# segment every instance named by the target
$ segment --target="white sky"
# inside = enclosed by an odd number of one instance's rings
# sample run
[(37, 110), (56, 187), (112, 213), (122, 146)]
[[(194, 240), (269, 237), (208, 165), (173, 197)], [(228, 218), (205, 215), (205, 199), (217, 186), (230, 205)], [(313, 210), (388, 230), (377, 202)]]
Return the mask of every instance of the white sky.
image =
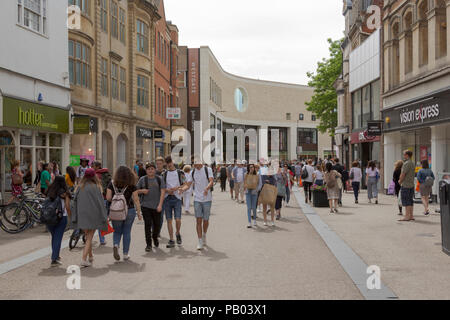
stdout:
[(342, 38), (345, 27), (342, 12), (342, 0), (271, 0), (165, 0), (166, 19), (177, 25), (180, 32), (179, 44), (195, 48), (204, 45), (209, 46), (224, 69), (228, 72), (245, 77), (283, 82), (307, 84), (308, 79), (305, 72), (315, 71), (317, 63), (324, 57), (328, 57), (328, 48), (327, 37), (336, 40)]

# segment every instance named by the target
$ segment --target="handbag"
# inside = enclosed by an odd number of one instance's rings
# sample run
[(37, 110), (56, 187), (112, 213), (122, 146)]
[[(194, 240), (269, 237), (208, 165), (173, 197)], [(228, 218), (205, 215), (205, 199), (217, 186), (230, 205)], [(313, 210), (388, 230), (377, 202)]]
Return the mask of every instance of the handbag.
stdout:
[(247, 174), (244, 181), (244, 188), (249, 190), (253, 190), (257, 188), (258, 186), (259, 179), (258, 175), (253, 175)]
[(260, 193), (260, 195), (258, 199), (258, 204), (264, 204), (272, 206), (276, 205), (275, 204), (278, 192), (277, 188), (273, 185), (269, 184), (264, 184), (264, 185)]
[(390, 195), (394, 195), (395, 193), (395, 183), (392, 179), (388, 187), (388, 191), (387, 194)]
[(103, 237), (108, 234), (113, 233), (115, 231), (111, 225), (112, 224), (108, 223), (108, 230), (106, 231), (101, 231), (101, 236)]
[(277, 183), (277, 196), (280, 196), (285, 197), (286, 195), (286, 188), (284, 184), (282, 183)]
[(343, 188), (343, 184), (342, 179), (338, 177), (337, 179), (336, 177), (337, 184), (339, 189), (342, 189)]

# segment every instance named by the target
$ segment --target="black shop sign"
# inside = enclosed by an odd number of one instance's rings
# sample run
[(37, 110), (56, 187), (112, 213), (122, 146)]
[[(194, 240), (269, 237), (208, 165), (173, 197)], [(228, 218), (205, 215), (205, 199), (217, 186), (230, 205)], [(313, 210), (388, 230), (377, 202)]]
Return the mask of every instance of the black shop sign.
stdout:
[(382, 111), (384, 123), (384, 132), (417, 128), (430, 126), (450, 121), (450, 90), (424, 98), (418, 101), (396, 107), (390, 108)]
[(372, 137), (377, 137), (382, 135), (382, 126), (383, 122), (381, 121), (368, 121), (367, 136)]
[(164, 138), (163, 130), (155, 130), (154, 133), (154, 135), (156, 139), (160, 139)]
[(138, 127), (136, 127), (136, 136), (139, 138), (152, 139), (153, 137), (153, 130), (148, 128)]

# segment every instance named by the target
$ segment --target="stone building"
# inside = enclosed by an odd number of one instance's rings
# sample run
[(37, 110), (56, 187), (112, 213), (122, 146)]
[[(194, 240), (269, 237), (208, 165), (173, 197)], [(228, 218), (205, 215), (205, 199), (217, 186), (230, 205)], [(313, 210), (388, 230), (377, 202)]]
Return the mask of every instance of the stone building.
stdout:
[(134, 0), (122, 1), (111, 0), (87, 1), (69, 0), (69, 5), (73, 4), (79, 6), (81, 11), (81, 29), (72, 28), (69, 32), (69, 75), (72, 91), (72, 104), (74, 111), (74, 134), (71, 139), (71, 159), (74, 165), (79, 157), (100, 160), (104, 166), (112, 170), (121, 165), (131, 166), (135, 160), (148, 161), (153, 160), (157, 153), (157, 144), (164, 135), (162, 131), (167, 129), (168, 125), (159, 109), (160, 105), (156, 99), (156, 75), (160, 70), (160, 55), (156, 52), (159, 41), (156, 37), (158, 23), (165, 26), (163, 1)]
[[(386, 189), (391, 179), (395, 161), (402, 159), (402, 150), (409, 149), (415, 154), (413, 159), (419, 168), (421, 160), (428, 160), (432, 169), (438, 177), (442, 177), (445, 173), (450, 171), (450, 34), (448, 26), (450, 22), (450, 0), (398, 0), (396, 1), (385, 1), (383, 23), (383, 41), (382, 45), (384, 62), (383, 75), (382, 114), (384, 122), (384, 160), (385, 176), (384, 185)], [(435, 196), (438, 192), (437, 182), (433, 190)]]

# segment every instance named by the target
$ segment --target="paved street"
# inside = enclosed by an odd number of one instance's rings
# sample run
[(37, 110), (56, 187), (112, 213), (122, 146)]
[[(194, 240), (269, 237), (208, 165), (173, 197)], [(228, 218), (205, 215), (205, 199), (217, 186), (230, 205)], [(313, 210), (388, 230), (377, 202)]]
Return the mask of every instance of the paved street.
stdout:
[[(274, 228), (262, 226), (262, 220), (258, 220), (258, 230), (246, 229), (246, 205), (232, 202), (228, 194), (215, 191), (210, 230), (208, 234), (208, 248), (203, 252), (197, 251), (193, 216), (183, 216), (183, 246), (166, 250), (167, 230), (162, 233), (163, 239), (159, 250), (146, 254), (145, 247), (143, 223), (134, 224), (130, 262), (115, 262), (112, 256), (112, 236), (107, 237), (108, 243), (106, 247), (98, 247), (98, 237), (94, 250), (95, 260), (93, 268), (82, 269), (81, 291), (71, 291), (66, 288), (66, 267), (81, 262), (81, 247), (70, 252), (66, 247), (61, 254), (64, 265), (60, 268), (49, 268), (49, 256), (29, 263), (13, 271), (0, 275), (0, 299), (7, 299), (363, 299), (362, 295), (300, 210), (293, 196), (291, 207), (283, 210), (283, 217)], [(1, 234), (1, 264), (49, 245), (49, 236), (40, 230), (31, 230), (19, 236)], [(5, 238), (18, 239), (4, 241)]]

